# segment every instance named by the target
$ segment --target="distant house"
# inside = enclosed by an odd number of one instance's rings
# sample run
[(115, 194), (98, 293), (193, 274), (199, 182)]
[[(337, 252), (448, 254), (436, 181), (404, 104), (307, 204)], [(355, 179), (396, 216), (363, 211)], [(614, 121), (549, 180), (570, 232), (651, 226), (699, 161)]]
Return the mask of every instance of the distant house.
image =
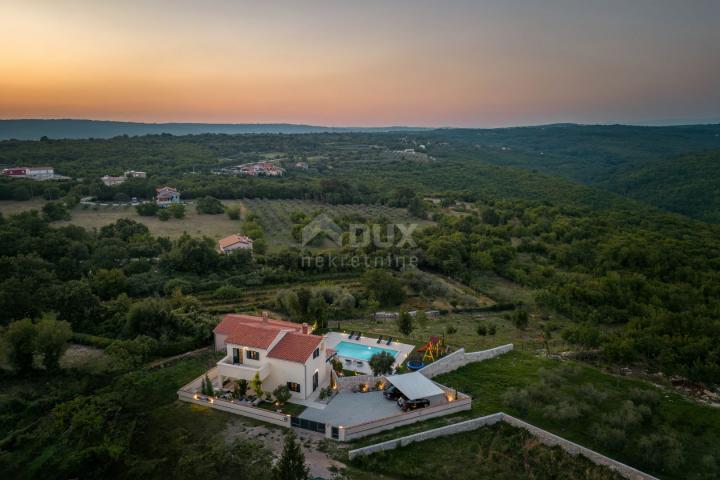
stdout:
[(295, 163), (295, 168), (307, 170), (308, 168), (308, 163), (306, 162), (301, 161)]
[(125, 172), (124, 173), (124, 177), (127, 178), (145, 178), (147, 177), (146, 172), (142, 171), (138, 171), (130, 170)]
[(180, 193), (174, 188), (165, 186), (166, 187), (156, 188), (156, 204), (160, 207), (164, 208), (169, 206), (173, 204), (177, 204), (181, 203), (180, 197)]
[(10, 168), (6, 168), (2, 170), (2, 174), (6, 176), (25, 176), (26, 174), (27, 169), (24, 167), (12, 167)]
[(101, 182), (102, 181), (104, 185), (110, 187), (122, 184), (126, 180), (126, 176), (114, 176), (106, 175), (102, 177), (101, 178)]
[(52, 177), (54, 174), (54, 168), (45, 166), (43, 167), (26, 167), (26, 175), (30, 177)]
[(33, 179), (42, 178), (48, 178), (54, 176), (54, 167), (12, 167), (10, 168), (3, 169), (2, 174), (7, 176), (24, 177), (35, 178)]
[(226, 254), (239, 249), (248, 250), (252, 250), (253, 246), (253, 240), (247, 236), (243, 236), (236, 234), (224, 238), (218, 241), (218, 252)]

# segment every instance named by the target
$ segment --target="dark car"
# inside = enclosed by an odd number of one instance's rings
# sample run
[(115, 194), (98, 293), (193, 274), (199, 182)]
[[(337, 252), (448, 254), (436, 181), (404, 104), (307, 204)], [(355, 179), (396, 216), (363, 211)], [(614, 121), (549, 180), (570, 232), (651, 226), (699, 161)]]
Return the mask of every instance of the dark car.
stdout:
[(386, 399), (392, 400), (396, 400), (399, 398), (404, 397), (404, 396), (401, 391), (394, 386), (390, 386), (390, 387), (384, 390), (383, 394)]
[(398, 399), (398, 404), (403, 411), (413, 410), (417, 409), (424, 408), (430, 405), (430, 400), (422, 398), (419, 399), (409, 400), (402, 398)]

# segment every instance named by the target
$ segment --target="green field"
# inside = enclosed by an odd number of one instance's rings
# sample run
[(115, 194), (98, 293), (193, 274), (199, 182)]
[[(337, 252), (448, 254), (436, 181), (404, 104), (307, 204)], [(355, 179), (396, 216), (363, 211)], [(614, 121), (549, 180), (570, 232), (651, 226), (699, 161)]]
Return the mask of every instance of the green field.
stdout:
[[(122, 218), (128, 218), (145, 224), (154, 236), (165, 236), (173, 239), (179, 237), (184, 233), (194, 236), (207, 236), (216, 240), (241, 231), (241, 222), (234, 220), (223, 214), (213, 215), (197, 214), (194, 205), (187, 205), (185, 218), (162, 221), (155, 217), (147, 217), (138, 215), (134, 207), (128, 206), (109, 206), (101, 206), (85, 208), (79, 205), (71, 210), (71, 220), (64, 222), (55, 222), (54, 225), (74, 224), (89, 229), (98, 229), (103, 226), (114, 222)], [(40, 210), (45, 202), (39, 199), (34, 199), (30, 201), (0, 201), (0, 212), (7, 215), (33, 209)], [(242, 206), (242, 202), (238, 200), (227, 200), (222, 203), (228, 206)]]

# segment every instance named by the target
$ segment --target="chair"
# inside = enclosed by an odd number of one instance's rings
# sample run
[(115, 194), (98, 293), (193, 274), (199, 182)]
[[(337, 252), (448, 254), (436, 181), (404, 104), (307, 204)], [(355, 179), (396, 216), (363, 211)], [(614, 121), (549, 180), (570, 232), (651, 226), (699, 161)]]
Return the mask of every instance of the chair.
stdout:
[(381, 335), (378, 339), (376, 343), (378, 343), (378, 344), (382, 342), (383, 340), (383, 336)]
[(390, 345), (392, 343), (393, 339), (393, 337), (389, 337), (387, 340), (386, 345)]

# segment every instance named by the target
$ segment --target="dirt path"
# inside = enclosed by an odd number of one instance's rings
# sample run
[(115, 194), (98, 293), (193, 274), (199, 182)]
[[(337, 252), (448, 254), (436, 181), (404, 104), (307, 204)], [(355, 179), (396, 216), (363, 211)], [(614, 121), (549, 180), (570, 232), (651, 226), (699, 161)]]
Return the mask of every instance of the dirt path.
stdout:
[[(327, 479), (338, 478), (338, 473), (347, 466), (333, 459), (326, 453), (321, 450), (321, 446), (325, 439), (323, 435), (299, 429), (294, 429), (302, 446), (305, 457), (306, 463), (310, 468), (311, 477), (319, 477)], [(285, 429), (261, 425), (250, 425), (237, 422), (228, 423), (223, 435), (226, 442), (232, 442), (237, 438), (254, 439), (261, 442), (277, 456), (281, 454), (283, 448)]]

